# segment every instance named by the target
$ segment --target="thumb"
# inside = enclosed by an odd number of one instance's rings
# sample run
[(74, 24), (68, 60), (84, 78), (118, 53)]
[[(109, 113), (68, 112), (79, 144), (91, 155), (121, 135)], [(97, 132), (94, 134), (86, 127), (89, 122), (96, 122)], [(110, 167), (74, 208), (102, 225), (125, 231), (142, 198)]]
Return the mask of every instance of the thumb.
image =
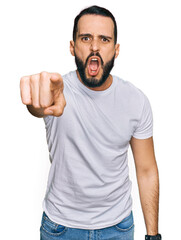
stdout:
[(63, 93), (61, 94), (59, 94), (58, 98), (55, 100), (54, 105), (51, 106), (45, 109), (44, 112), (45, 115), (50, 115), (57, 116), (57, 117), (62, 115), (65, 107), (66, 105), (66, 101)]

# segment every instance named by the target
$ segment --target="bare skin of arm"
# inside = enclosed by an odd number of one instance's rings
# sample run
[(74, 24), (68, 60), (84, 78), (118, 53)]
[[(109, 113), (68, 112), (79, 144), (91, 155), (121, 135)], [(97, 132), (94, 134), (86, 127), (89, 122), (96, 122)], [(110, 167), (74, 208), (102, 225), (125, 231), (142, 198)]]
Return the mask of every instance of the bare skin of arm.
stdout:
[(136, 173), (138, 185), (141, 204), (142, 209), (144, 217), (147, 233), (149, 235), (154, 235), (158, 234), (158, 230), (159, 200), (159, 177), (157, 165), (155, 157), (154, 148), (153, 138), (143, 139), (137, 139), (132, 136), (130, 143), (135, 163)]
[(44, 112), (44, 108), (36, 108), (32, 106), (34, 105), (27, 105), (27, 108), (30, 113), (34, 116), (40, 118), (44, 117), (45, 116)]

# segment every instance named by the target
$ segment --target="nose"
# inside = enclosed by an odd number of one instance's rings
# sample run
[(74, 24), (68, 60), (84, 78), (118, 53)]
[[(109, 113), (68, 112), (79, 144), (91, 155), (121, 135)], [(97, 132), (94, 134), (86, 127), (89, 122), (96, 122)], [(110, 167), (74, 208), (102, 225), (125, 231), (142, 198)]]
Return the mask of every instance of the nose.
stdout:
[(100, 50), (100, 48), (99, 41), (96, 39), (92, 39), (91, 43), (90, 48), (91, 51), (96, 52)]

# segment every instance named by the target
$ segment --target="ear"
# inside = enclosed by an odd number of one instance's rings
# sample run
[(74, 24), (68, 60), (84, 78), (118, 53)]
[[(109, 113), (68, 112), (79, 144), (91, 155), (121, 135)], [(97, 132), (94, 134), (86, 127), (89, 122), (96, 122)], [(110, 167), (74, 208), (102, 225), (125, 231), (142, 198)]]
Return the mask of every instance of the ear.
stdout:
[(76, 56), (74, 54), (74, 41), (72, 41), (74, 40), (70, 41), (70, 51), (72, 55), (72, 56)]
[(119, 54), (120, 48), (120, 44), (116, 44), (115, 47), (115, 58), (117, 58)]

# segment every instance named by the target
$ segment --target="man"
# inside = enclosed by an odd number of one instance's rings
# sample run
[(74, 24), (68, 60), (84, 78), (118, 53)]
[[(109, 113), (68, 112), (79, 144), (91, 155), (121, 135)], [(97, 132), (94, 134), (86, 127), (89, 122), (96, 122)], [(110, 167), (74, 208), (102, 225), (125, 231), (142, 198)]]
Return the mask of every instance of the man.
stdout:
[(135, 163), (141, 203), (147, 231), (146, 239), (162, 239), (158, 231), (159, 183), (158, 171), (154, 153), (154, 149), (152, 133), (152, 113), (149, 101), (145, 94), (130, 83), (110, 74), (115, 59), (119, 53), (119, 44), (117, 44), (117, 28), (114, 16), (106, 9), (96, 6), (92, 6), (80, 12), (74, 22), (73, 39), (70, 43), (70, 52), (75, 58), (77, 70), (69, 73), (62, 77), (59, 73), (53, 73), (43, 72), (29, 76), (22, 77), (20, 81), (22, 102), (26, 104), (31, 114), (44, 119), (47, 133), (47, 139), (50, 155), (51, 164), (46, 195), (43, 204), (43, 214), (41, 228), (41, 239), (76, 239), (80, 240), (87, 239), (121, 239), (132, 240), (134, 236), (134, 223), (132, 210), (131, 183), (129, 176), (127, 153), (130, 144), (132, 149)]

